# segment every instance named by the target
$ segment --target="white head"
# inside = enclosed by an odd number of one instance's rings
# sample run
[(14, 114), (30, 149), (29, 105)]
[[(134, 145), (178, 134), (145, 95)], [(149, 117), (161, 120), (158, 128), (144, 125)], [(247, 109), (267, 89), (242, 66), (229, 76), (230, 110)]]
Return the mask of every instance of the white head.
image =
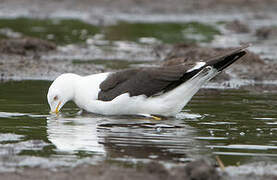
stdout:
[(74, 85), (77, 78), (81, 76), (79, 76), (75, 74), (67, 73), (59, 76), (51, 85), (48, 91), (47, 97), (49, 106), (50, 106), (51, 111), (49, 112), (55, 113), (57, 114), (64, 105), (67, 102), (74, 99)]

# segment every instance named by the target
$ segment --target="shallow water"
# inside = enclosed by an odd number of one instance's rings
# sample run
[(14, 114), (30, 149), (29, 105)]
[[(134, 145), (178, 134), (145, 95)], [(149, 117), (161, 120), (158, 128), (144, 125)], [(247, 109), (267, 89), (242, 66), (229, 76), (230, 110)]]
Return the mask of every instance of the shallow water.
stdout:
[(158, 121), (132, 116), (107, 117), (90, 114), (78, 114), (79, 109), (72, 103), (66, 105), (58, 117), (49, 115), (49, 109), (46, 99), (46, 94), (50, 81), (26, 81), (16, 82), (0, 83), (0, 163), (0, 171), (7, 171), (12, 170), (17, 167), (28, 166), (36, 166), (54, 168), (68, 166), (75, 166), (81, 163), (96, 163), (101, 161), (126, 162), (130, 163), (145, 162), (154, 159), (158, 160), (168, 165), (175, 165), (202, 157), (209, 157), (214, 159), (217, 154), (225, 165), (245, 164), (250, 162), (277, 161), (277, 94), (267, 93), (255, 94), (240, 90), (203, 90), (196, 95), (185, 109), (174, 118)]

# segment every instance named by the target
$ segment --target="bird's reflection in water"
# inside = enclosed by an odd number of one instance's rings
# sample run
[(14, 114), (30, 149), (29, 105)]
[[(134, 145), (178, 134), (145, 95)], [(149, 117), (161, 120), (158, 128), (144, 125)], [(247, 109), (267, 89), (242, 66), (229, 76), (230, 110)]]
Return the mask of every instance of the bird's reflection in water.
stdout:
[(191, 152), (198, 151), (199, 143), (193, 140), (194, 132), (193, 128), (186, 125), (183, 120), (172, 118), (159, 121), (143, 117), (131, 116), (104, 116), (88, 114), (82, 114), (81, 116), (67, 117), (64, 114), (59, 117), (48, 118), (47, 127), (48, 138), (56, 147), (58, 151), (74, 152), (79, 151), (84, 151), (87, 153), (99, 154), (104, 155), (104, 158), (116, 160), (146, 160), (158, 158), (159, 160), (168, 161), (183, 161), (183, 159), (188, 159), (187, 154), (192, 154)]
[(101, 154), (105, 155), (105, 150), (103, 145), (99, 143), (97, 133), (97, 125), (98, 119), (96, 118), (82, 116), (68, 117), (58, 116), (60, 117), (52, 117), (48, 118), (47, 123), (47, 132), (48, 138), (56, 147), (58, 151), (65, 151), (69, 152), (82, 151), (87, 151), (92, 152), (96, 154)]

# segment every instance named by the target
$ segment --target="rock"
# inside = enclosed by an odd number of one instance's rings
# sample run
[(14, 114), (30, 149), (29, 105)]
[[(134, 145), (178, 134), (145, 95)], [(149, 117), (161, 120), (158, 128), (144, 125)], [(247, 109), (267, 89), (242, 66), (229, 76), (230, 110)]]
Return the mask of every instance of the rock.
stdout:
[(45, 52), (49, 51), (54, 50), (56, 49), (56, 45), (53, 43), (48, 41), (35, 38), (25, 37), (25, 38), (5, 39), (1, 40), (0, 43), (0, 52), (2, 53), (9, 54), (13, 54), (26, 55), (32, 53)]
[(178, 58), (188, 58), (196, 60), (207, 59), (207, 57), (210, 57), (211, 55), (216, 53), (216, 51), (212, 48), (200, 47), (194, 44), (190, 45), (186, 44), (176, 44), (172, 49), (167, 55), (165, 59), (165, 61), (170, 61), (171, 59)]
[(211, 165), (207, 160), (201, 159), (202, 160), (197, 160), (189, 163), (183, 168), (177, 168), (171, 173), (175, 174), (175, 178), (172, 179), (195, 180), (219, 180), (220, 178), (220, 176), (215, 167), (216, 166)]
[(199, 160), (190, 163), (185, 167), (185, 171), (189, 179), (196, 180), (217, 180), (220, 178), (214, 166), (211, 165), (208, 161), (204, 160)]
[(171, 179), (169, 178), (170, 176), (170, 175), (169, 171), (165, 169), (165, 168), (162, 164), (154, 162), (151, 162), (147, 164), (146, 165), (144, 169), (148, 172), (146, 173), (153, 174), (154, 174), (158, 176), (160, 180), (161, 179)]
[(257, 28), (255, 35), (260, 39), (269, 39), (269, 38), (277, 35), (277, 28), (275, 27), (263, 27), (258, 29)]
[(238, 20), (233, 20), (235, 21), (228, 22), (225, 26), (226, 28), (233, 31), (237, 33), (248, 33), (250, 32), (249, 27), (245, 24), (244, 24)]

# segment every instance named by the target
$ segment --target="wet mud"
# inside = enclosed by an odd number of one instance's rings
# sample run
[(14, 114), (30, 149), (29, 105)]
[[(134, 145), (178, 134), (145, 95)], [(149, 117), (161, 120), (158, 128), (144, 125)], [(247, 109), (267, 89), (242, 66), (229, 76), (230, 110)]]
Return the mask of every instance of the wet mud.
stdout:
[[(0, 49), (2, 52), (0, 56), (0, 79), (4, 80), (15, 79), (45, 79), (52, 80), (61, 74), (70, 72), (82, 75), (111, 71), (115, 71), (126, 68), (140, 66), (166, 66), (181, 63), (187, 60), (194, 61), (205, 60), (224, 53), (233, 48), (222, 48), (202, 47), (195, 45), (180, 44), (172, 46), (170, 45), (159, 45), (153, 48), (153, 59), (158, 59), (155, 61), (147, 62), (112, 60), (111, 61), (103, 60), (78, 61), (74, 59), (70, 60), (66, 59), (45, 59), (48, 55), (54, 52), (61, 53), (56, 50), (55, 44), (51, 42), (30, 38), (32, 39), (13, 39), (0, 41)], [(227, 88), (230, 80), (251, 81), (255, 83), (275, 81), (277, 76), (277, 63), (263, 59), (258, 54), (248, 51), (247, 55), (246, 55), (239, 60), (212, 80), (211, 82), (224, 84)], [(274, 85), (269, 85), (264, 89), (255, 88), (252, 84), (250, 86), (246, 84), (241, 86), (243, 88), (248, 89), (253, 91), (276, 90)], [(159, 54), (163, 52), (163, 56)]]
[(13, 39), (4, 39), (0, 40), (0, 52), (1, 54), (22, 55), (37, 54), (40, 52), (46, 52), (57, 49), (56, 48), (56, 45), (53, 43), (45, 40), (34, 38), (17, 38)]
[(158, 180), (162, 179), (167, 180), (173, 179), (180, 180), (217, 180), (221, 179), (219, 174), (214, 166), (207, 161), (203, 160), (199, 160), (194, 162), (190, 163), (183, 167), (178, 167), (170, 169), (166, 169), (162, 164), (156, 162), (152, 162), (147, 164), (141, 164), (140, 166), (131, 168), (127, 166), (117, 166), (110, 164), (106, 163), (99, 165), (84, 165), (76, 167), (70, 170), (62, 170), (58, 172), (50, 172), (52, 171), (36, 168), (30, 169), (26, 169), (23, 171), (18, 171), (15, 173), (2, 173), (1, 177), (5, 179), (15, 180), (26, 179), (30, 179), (30, 180), (43, 178), (42, 179), (64, 180), (83, 179), (85, 180), (98, 179), (107, 180), (111, 178), (117, 180), (125, 180), (129, 179), (136, 180), (144, 179), (149, 180)]
[(1, 179), (18, 180), (28, 179), (29, 180), (45, 179), (58, 180), (71, 180), (80, 179), (87, 180), (96, 179), (107, 180), (111, 179), (118, 180), (139, 180), (143, 179), (148, 180), (158, 180), (162, 179), (167, 180), (173, 179), (180, 180), (243, 180), (254, 179), (273, 180), (277, 178), (277, 176), (273, 175), (257, 175), (253, 173), (247, 175), (243, 174), (230, 176), (228, 173), (228, 169), (226, 170), (220, 170), (215, 164), (211, 164), (208, 160), (202, 160), (197, 160), (186, 165), (172, 168), (166, 168), (160, 163), (156, 162), (152, 162), (145, 164), (136, 165), (135, 167), (129, 166), (128, 164), (119, 166), (112, 163), (104, 163), (97, 165), (81, 165), (71, 169), (66, 169), (62, 168), (58, 170), (53, 171), (53, 170), (38, 168), (27, 168), (13, 172), (9, 172), (1, 173)]
[[(221, 75), (217, 76), (214, 80), (216, 82), (224, 81), (225, 80), (229, 80), (236, 75), (237, 78), (251, 80), (260, 81), (271, 80), (275, 80), (277, 76), (277, 64), (274, 62), (268, 62), (261, 58), (258, 54), (248, 51), (246, 55), (237, 61), (228, 68), (227, 72), (224, 71)], [(165, 61), (163, 64), (164, 66), (172, 64), (176, 64), (181, 63), (189, 59), (192, 61), (206, 60), (218, 55), (226, 53), (233, 48), (220, 48), (200, 47), (196, 45), (179, 44), (173, 47), (171, 51), (167, 55)]]
[(263, 40), (266, 39), (272, 38), (277, 36), (277, 27), (262, 27), (258, 29), (257, 29), (255, 34), (258, 38)]

